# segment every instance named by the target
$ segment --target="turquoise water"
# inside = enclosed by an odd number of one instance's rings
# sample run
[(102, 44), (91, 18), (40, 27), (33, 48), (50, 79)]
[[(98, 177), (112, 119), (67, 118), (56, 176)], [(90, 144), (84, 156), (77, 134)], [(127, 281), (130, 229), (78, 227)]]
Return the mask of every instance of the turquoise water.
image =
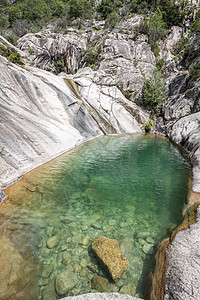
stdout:
[[(26, 175), (23, 180), (7, 189), (8, 197), (0, 211), (2, 216), (1, 229), (9, 225), (10, 230), (8, 236), (11, 241), (18, 236), (19, 243), (15, 242), (15, 248), (19, 247), (23, 251), (22, 241), (24, 240), (35, 258), (34, 262), (41, 267), (38, 276), (38, 288), (35, 292), (35, 299), (58, 299), (62, 297), (57, 295), (54, 288), (54, 280), (62, 271), (67, 270), (77, 277), (78, 283), (68, 291), (67, 295), (76, 295), (95, 291), (90, 284), (92, 277), (96, 274), (106, 275), (99, 265), (90, 249), (91, 242), (96, 237), (100, 235), (117, 240), (122, 250), (131, 264), (122, 279), (117, 283), (110, 282), (107, 292), (116, 292), (127, 293), (136, 296), (145, 297), (145, 288), (155, 248), (158, 242), (169, 235), (172, 229), (181, 222), (181, 214), (183, 206), (187, 199), (190, 170), (189, 162), (183, 156), (178, 148), (164, 138), (151, 135), (125, 135), (123, 136), (105, 136), (87, 143)], [(55, 235), (55, 245), (49, 249), (48, 244), (49, 239)], [(51, 298), (48, 294), (51, 289)]]

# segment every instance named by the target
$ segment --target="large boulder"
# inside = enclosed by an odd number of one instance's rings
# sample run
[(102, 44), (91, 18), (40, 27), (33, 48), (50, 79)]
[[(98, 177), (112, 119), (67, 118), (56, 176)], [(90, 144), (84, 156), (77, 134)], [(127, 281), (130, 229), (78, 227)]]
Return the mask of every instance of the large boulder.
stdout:
[(200, 263), (199, 259), (200, 253), (200, 208), (198, 208), (197, 215), (197, 219), (195, 224), (191, 225), (188, 229), (178, 232), (171, 244), (168, 248), (166, 255), (166, 259), (165, 284), (165, 291), (164, 300), (176, 299), (177, 300), (195, 300), (199, 299), (200, 291)]
[(96, 255), (98, 259), (105, 269), (109, 274), (114, 281), (116, 282), (122, 277), (124, 273), (127, 269), (129, 265), (129, 263), (127, 259), (123, 253), (121, 251), (118, 244), (115, 240), (110, 239), (103, 236), (98, 236), (100, 237), (95, 238), (93, 242), (92, 243), (92, 248)]
[(89, 293), (91, 294), (86, 294), (77, 296), (69, 297), (62, 298), (62, 300), (96, 300), (109, 300), (113, 299), (118, 300), (143, 300), (140, 298), (133, 297), (129, 295), (122, 295), (118, 293)]

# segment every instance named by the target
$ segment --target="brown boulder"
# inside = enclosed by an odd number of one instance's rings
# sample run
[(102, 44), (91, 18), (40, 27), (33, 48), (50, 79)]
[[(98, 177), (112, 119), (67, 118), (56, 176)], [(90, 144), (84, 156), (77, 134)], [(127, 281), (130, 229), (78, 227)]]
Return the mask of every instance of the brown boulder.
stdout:
[(92, 243), (92, 248), (96, 255), (98, 259), (105, 269), (110, 275), (115, 282), (117, 282), (123, 275), (123, 274), (127, 269), (129, 265), (129, 263), (127, 259), (123, 253), (121, 251), (118, 244), (115, 240), (110, 239), (103, 236), (98, 236), (100, 237), (95, 238), (93, 242)]
[(101, 276), (96, 275), (96, 276), (93, 277), (91, 282), (91, 286), (94, 290), (95, 289), (100, 292), (105, 292), (108, 288), (108, 279), (105, 278)]

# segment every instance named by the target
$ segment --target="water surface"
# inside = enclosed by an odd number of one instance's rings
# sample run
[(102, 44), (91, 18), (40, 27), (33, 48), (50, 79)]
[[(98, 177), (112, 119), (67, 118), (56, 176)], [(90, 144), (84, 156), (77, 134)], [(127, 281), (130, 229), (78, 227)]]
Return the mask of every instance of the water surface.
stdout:
[[(54, 288), (54, 281), (58, 274), (67, 269), (78, 277), (78, 284), (66, 294), (75, 295), (96, 291), (91, 288), (90, 282), (94, 274), (106, 275), (98, 264), (90, 249), (91, 242), (95, 237), (102, 235), (117, 240), (131, 264), (121, 280), (117, 283), (110, 282), (108, 292), (117, 291), (135, 296), (145, 297), (145, 288), (156, 244), (170, 234), (171, 230), (181, 222), (181, 214), (183, 206), (187, 199), (190, 170), (189, 163), (177, 147), (164, 138), (150, 135), (125, 135), (123, 136), (105, 136), (94, 140), (81, 146), (76, 149), (65, 154), (45, 165), (25, 175), (23, 179), (6, 190), (8, 197), (0, 207), (1, 219), (1, 232), (7, 241), (11, 242), (13, 247), (29, 265), (30, 270), (19, 273), (28, 278), (27, 274), (31, 276), (33, 267), (35, 274), (33, 288), (33, 298), (28, 299), (58, 299), (62, 297), (57, 295)], [(57, 244), (49, 250), (47, 242), (51, 236), (56, 236)], [(16, 259), (11, 258), (12, 263), (17, 264)], [(24, 294), (19, 299), (26, 299), (24, 288)], [(24, 277), (19, 279), (25, 281)]]

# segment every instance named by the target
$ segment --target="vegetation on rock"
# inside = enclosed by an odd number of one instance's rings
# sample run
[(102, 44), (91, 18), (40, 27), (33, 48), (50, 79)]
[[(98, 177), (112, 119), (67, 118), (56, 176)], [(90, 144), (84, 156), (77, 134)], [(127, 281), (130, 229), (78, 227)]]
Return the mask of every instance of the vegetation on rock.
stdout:
[(3, 46), (5, 45), (0, 44), (0, 55), (4, 56), (5, 57), (10, 61), (17, 64), (23, 65), (23, 63), (21, 59), (20, 54), (16, 52), (16, 53), (11, 50), (8, 46)]
[(150, 78), (145, 81), (144, 86), (142, 92), (142, 102), (145, 107), (153, 113), (154, 113), (158, 114), (160, 110), (161, 105), (163, 104), (166, 98), (166, 90), (164, 77), (162, 73), (156, 68), (155, 68), (152, 73)]

